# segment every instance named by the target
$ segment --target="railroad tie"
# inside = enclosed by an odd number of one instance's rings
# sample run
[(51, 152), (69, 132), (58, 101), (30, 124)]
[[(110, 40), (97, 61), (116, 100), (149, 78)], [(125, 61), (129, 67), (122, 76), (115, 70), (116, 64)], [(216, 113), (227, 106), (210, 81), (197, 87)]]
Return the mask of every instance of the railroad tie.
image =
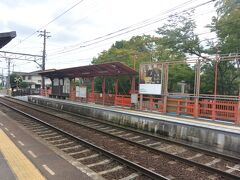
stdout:
[(125, 132), (123, 131), (119, 131), (111, 133), (113, 135), (115, 135), (120, 134)]
[(48, 141), (51, 143), (60, 142), (68, 139), (66, 138), (63, 138), (63, 139)]
[(63, 136), (61, 135), (56, 135), (58, 136), (45, 137), (44, 139), (46, 140), (58, 138)]
[(157, 142), (148, 144), (146, 145), (151, 147), (152, 146), (159, 145), (163, 144), (160, 142)]
[(132, 135), (132, 133), (128, 133), (123, 135), (120, 137), (124, 137)]
[(74, 143), (74, 141), (70, 141), (70, 142), (63, 143), (55, 145), (57, 147), (67, 145)]
[(136, 136), (128, 138), (129, 140), (133, 140), (141, 137), (139, 136)]
[(89, 159), (94, 158), (99, 156), (99, 154), (95, 154), (85, 157), (76, 159), (79, 161), (81, 161)]
[(168, 145), (164, 147), (156, 147), (156, 149), (160, 150), (164, 150), (168, 149), (172, 147), (172, 145)]
[(176, 155), (177, 154), (181, 154), (187, 151), (186, 149), (182, 149), (176, 152), (171, 153), (171, 154)]
[(198, 153), (195, 155), (187, 158), (185, 159), (191, 160), (202, 156), (204, 154)]
[(224, 172), (231, 173), (235, 171), (239, 171), (240, 173), (240, 164), (237, 164), (232, 167), (228, 166), (226, 167), (228, 168), (230, 168)]
[(142, 140), (136, 141), (138, 143), (142, 143), (150, 140), (151, 139), (146, 139)]
[(86, 149), (84, 150), (70, 153), (67, 154), (71, 156), (74, 155), (83, 153), (91, 151), (89, 150), (91, 149)]
[(106, 132), (113, 132), (117, 130), (118, 129), (109, 129), (111, 130), (106, 130)]
[(117, 166), (111, 169), (110, 169), (103, 171), (97, 173), (101, 175), (102, 175), (113, 172), (120, 170), (124, 167), (122, 166)]
[(93, 126), (96, 128), (103, 128), (104, 126), (100, 124), (100, 125)]
[(102, 130), (106, 130), (110, 128), (111, 127), (105, 127), (101, 128), (98, 128)]
[(136, 173), (133, 173), (128, 176), (120, 179), (118, 180), (130, 180), (135, 179), (140, 175)]
[(221, 161), (222, 160), (217, 158), (215, 159), (214, 160), (210, 162), (205, 164), (207, 166), (211, 166)]
[(49, 128), (44, 128), (40, 129), (37, 129), (31, 130), (36, 133), (39, 132), (46, 132), (43, 130), (49, 130)]
[(99, 125), (99, 123), (86, 123), (89, 125), (94, 126)]
[(54, 133), (42, 134), (38, 135), (43, 138), (47, 136), (57, 135), (57, 133), (56, 132), (52, 132)]
[(78, 148), (83, 147), (80, 145), (75, 145), (75, 146), (63, 148), (60, 150), (64, 151)]
[(49, 131), (40, 131), (38, 134), (37, 132), (38, 136), (39, 136), (43, 134), (50, 133), (54, 132), (51, 130), (47, 130)]
[(87, 167), (90, 167), (88, 168), (96, 166), (101, 165), (107, 164), (111, 162), (109, 159), (108, 159), (95, 163), (87, 165)]

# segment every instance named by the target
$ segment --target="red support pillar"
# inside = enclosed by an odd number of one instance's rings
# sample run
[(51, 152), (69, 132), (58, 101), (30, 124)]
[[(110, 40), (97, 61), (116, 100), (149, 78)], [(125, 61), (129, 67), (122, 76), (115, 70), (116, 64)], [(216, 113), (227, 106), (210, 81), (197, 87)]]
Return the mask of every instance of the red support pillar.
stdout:
[(200, 87), (200, 68), (201, 66), (200, 61), (199, 59), (196, 65), (195, 78), (195, 91), (194, 106), (194, 116), (196, 119), (199, 115), (199, 103)]
[(117, 98), (118, 92), (118, 78), (116, 78), (115, 81), (115, 95), (114, 102), (115, 100), (114, 104), (116, 107), (117, 103), (116, 104), (118, 98), (118, 96)]
[(167, 105), (168, 91), (168, 64), (164, 64), (164, 80), (163, 87), (164, 85), (163, 90), (163, 96), (164, 94), (163, 101), (163, 112), (166, 113), (167, 111)]
[(91, 102), (95, 103), (93, 102), (95, 102), (94, 89), (94, 76), (91, 80)]
[(75, 77), (74, 79), (70, 79), (70, 98), (69, 96), (70, 100), (74, 100), (72, 101), (76, 100), (76, 90)]
[(238, 124), (239, 126), (240, 122), (240, 89), (239, 91), (238, 104), (236, 115), (236, 120), (235, 124)]
[(140, 107), (139, 107), (141, 111), (143, 108), (143, 94), (140, 94)]
[(217, 100), (216, 102), (217, 88), (217, 84), (218, 70), (218, 58), (216, 58), (215, 70), (214, 83), (214, 99), (212, 109), (212, 119), (215, 120), (216, 118), (216, 104)]
[(105, 91), (106, 85), (106, 81), (105, 76), (103, 79), (102, 88), (103, 102), (103, 106), (105, 103)]
[(131, 82), (131, 94), (134, 93), (135, 93), (135, 76), (133, 76)]

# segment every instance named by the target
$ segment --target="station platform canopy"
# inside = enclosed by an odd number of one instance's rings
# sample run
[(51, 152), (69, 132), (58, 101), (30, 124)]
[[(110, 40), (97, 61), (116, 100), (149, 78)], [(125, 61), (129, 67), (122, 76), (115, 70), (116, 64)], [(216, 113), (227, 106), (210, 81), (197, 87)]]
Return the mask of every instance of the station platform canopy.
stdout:
[(76, 67), (63, 69), (55, 70), (55, 69), (43, 71), (40, 73), (39, 74), (43, 76), (47, 77), (51, 79), (58, 78), (62, 78), (66, 77), (71, 78), (80, 77), (87, 78), (105, 76), (118, 76), (131, 75), (133, 76), (138, 74), (136, 71), (120, 62), (112, 62), (110, 63), (106, 63), (93, 65), (83, 66)]
[(12, 32), (8, 32), (0, 33), (0, 49), (10, 42), (12, 39), (16, 37), (16, 31), (10, 31)]

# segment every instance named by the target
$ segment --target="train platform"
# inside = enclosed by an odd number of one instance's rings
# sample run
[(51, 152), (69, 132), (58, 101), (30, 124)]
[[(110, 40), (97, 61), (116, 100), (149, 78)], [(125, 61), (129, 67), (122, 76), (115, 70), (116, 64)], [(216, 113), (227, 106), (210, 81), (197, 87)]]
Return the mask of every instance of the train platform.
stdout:
[[(91, 171), (88, 172), (86, 168), (76, 163), (75, 165), (68, 162), (59, 152), (55, 151), (42, 141), (38, 140), (33, 134), (17, 124), (14, 120), (1, 111), (0, 112), (0, 180), (13, 180), (17, 179), (22, 180), (38, 180), (47, 179), (52, 180), (81, 179), (85, 180), (98, 179), (91, 177)], [(80, 170), (84, 168), (84, 172)]]
[(130, 109), (110, 106), (106, 106), (90, 103), (82, 103), (75, 101), (55, 99), (41, 96), (29, 96), (28, 100), (34, 103), (61, 109), (67, 111), (77, 113), (95, 118), (103, 119), (111, 122), (129, 126), (144, 130), (158, 134), (192, 143), (198, 143), (203, 144), (209, 146), (216, 147), (220, 151), (227, 150), (236, 152), (240, 152), (240, 126), (226, 122), (215, 120), (215, 121), (207, 119), (201, 118), (196, 119), (189, 117), (184, 117), (171, 115), (167, 115), (154, 112), (140, 111), (132, 110)]
[[(225, 132), (229, 132), (233, 133), (240, 134), (240, 125), (236, 125), (232, 123), (230, 123), (226, 121), (206, 119), (207, 118), (195, 118), (184, 116), (177, 116), (169, 114), (166, 115), (155, 112), (132, 110), (129, 108), (124, 108), (113, 106), (105, 106), (97, 104), (91, 103), (83, 103), (76, 101), (65, 100), (50, 98), (42, 96), (31, 96), (37, 98), (48, 99), (52, 101), (59, 102), (63, 102), (67, 104), (71, 104), (76, 105), (92, 108), (103, 110), (111, 111), (114, 112), (118, 112), (124, 114), (146, 118), (156, 119), (158, 120), (172, 122), (180, 124), (184, 124), (188, 125), (201, 127), (204, 128), (213, 129)], [(20, 98), (17, 98), (22, 100), (27, 101), (27, 97), (18, 97)]]

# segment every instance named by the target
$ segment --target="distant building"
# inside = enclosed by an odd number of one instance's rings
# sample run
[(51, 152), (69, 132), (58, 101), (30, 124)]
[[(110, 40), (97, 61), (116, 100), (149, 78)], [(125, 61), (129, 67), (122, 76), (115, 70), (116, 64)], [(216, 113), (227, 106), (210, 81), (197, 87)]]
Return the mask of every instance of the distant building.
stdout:
[[(15, 74), (21, 77), (22, 81), (22, 82), (26, 82), (28, 85), (27, 89), (31, 89), (31, 91), (35, 94), (39, 92), (40, 92), (42, 80), (42, 78), (38, 73), (42, 71), (34, 71), (32, 72), (13, 72), (13, 74)], [(50, 87), (51, 85), (51, 80), (49, 78), (45, 78), (45, 85), (46, 87)]]

